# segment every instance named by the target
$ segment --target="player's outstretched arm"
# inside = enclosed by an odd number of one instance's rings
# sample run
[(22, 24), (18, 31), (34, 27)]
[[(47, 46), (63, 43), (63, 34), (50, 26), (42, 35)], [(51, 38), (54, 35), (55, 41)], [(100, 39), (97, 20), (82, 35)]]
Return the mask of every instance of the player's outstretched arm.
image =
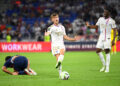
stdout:
[(90, 25), (89, 22), (86, 22), (86, 26), (89, 28), (96, 29), (98, 29), (98, 26), (96, 25)]
[(16, 72), (10, 72), (4, 65), (2, 68), (3, 71), (9, 74), (14, 75), (18, 75), (18, 73)]
[(76, 41), (77, 40), (76, 37), (72, 38), (67, 36), (68, 35), (64, 35), (64, 39), (71, 41)]

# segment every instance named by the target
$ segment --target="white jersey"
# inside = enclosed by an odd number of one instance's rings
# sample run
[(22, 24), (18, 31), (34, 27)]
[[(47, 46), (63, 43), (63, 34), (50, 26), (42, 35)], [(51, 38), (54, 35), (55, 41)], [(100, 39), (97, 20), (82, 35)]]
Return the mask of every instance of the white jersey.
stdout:
[(54, 24), (49, 27), (48, 28), (48, 32), (50, 32), (52, 41), (52, 46), (60, 46), (64, 45), (64, 41), (63, 36), (66, 35), (65, 29), (63, 25), (59, 24), (56, 26)]
[(97, 22), (96, 25), (98, 25), (98, 26), (100, 30), (100, 34), (99, 39), (104, 40), (106, 40), (108, 37), (110, 40), (111, 36), (111, 30), (112, 28), (116, 28), (116, 26), (115, 21), (111, 18), (110, 17), (106, 19), (104, 17), (100, 17)]

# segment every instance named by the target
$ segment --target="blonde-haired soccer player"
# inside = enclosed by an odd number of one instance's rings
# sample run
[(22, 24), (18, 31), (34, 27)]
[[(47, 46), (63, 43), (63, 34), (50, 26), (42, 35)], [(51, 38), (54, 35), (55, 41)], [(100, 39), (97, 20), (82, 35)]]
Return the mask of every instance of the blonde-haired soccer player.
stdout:
[[(116, 26), (115, 22), (110, 16), (110, 9), (108, 8), (104, 10), (104, 17), (100, 17), (97, 22), (96, 25), (89, 25), (89, 24), (87, 21), (86, 24), (89, 28), (93, 28), (98, 29), (99, 27), (100, 31), (100, 35), (96, 46), (97, 49), (96, 52), (100, 58), (101, 62), (102, 62), (103, 66), (100, 70), (100, 72), (106, 71), (104, 72), (108, 73), (109, 72), (110, 58), (110, 54), (111, 46), (112, 44), (112, 47), (115, 43), (116, 31)], [(114, 30), (114, 37), (112, 43), (111, 45), (111, 28), (112, 29)], [(102, 52), (103, 48), (104, 49), (106, 56), (106, 60), (105, 62), (104, 56)]]
[[(111, 54), (116, 54), (117, 49), (116, 46), (117, 41), (118, 37), (118, 31), (116, 29), (116, 32), (115, 43), (116, 44), (111, 47)], [(111, 43), (113, 41), (114, 37), (114, 30), (112, 28), (111, 33)]]
[(45, 32), (46, 37), (47, 35), (51, 35), (52, 43), (52, 54), (56, 57), (57, 61), (56, 68), (60, 69), (59, 70), (59, 76), (61, 74), (62, 70), (62, 62), (64, 58), (65, 49), (64, 40), (65, 39), (71, 41), (76, 41), (76, 36), (75, 38), (71, 38), (67, 36), (65, 30), (64, 26), (59, 23), (59, 15), (57, 13), (53, 13), (52, 15), (51, 13), (50, 19), (51, 17), (51, 21), (54, 23), (49, 27), (48, 28), (47, 32)]

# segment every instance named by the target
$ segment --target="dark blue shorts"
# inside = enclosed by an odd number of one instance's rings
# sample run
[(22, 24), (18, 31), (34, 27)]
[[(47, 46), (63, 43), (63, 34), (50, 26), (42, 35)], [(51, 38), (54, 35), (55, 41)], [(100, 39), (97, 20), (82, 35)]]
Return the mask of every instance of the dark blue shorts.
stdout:
[(26, 69), (28, 65), (28, 59), (27, 58), (23, 56), (21, 56), (17, 57), (14, 61), (14, 69), (17, 71), (24, 71), (25, 67)]

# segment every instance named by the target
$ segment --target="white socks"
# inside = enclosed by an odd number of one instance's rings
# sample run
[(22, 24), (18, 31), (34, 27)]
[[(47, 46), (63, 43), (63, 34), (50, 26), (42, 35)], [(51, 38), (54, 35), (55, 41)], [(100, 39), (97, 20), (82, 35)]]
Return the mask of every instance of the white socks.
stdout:
[[(64, 58), (64, 55), (60, 55), (58, 58), (58, 63), (59, 61), (62, 62)], [(62, 72), (62, 64), (61, 64), (58, 69), (59, 73), (59, 77)]]
[(102, 52), (99, 52), (98, 54), (103, 65), (103, 66), (107, 65), (105, 63), (105, 60)]
[(58, 69), (59, 73), (59, 77), (62, 72), (62, 65), (60, 65)]
[(58, 63), (59, 61), (62, 62), (64, 58), (64, 55), (60, 55), (58, 58)]
[(104, 57), (102, 53), (103, 52), (99, 52), (98, 54), (103, 65), (104, 68), (106, 65), (106, 69), (105, 72), (109, 72), (110, 59), (110, 53), (107, 53), (106, 56), (106, 63)]
[(107, 54), (106, 55), (106, 71), (110, 72), (109, 71), (110, 59), (110, 53), (109, 53)]

